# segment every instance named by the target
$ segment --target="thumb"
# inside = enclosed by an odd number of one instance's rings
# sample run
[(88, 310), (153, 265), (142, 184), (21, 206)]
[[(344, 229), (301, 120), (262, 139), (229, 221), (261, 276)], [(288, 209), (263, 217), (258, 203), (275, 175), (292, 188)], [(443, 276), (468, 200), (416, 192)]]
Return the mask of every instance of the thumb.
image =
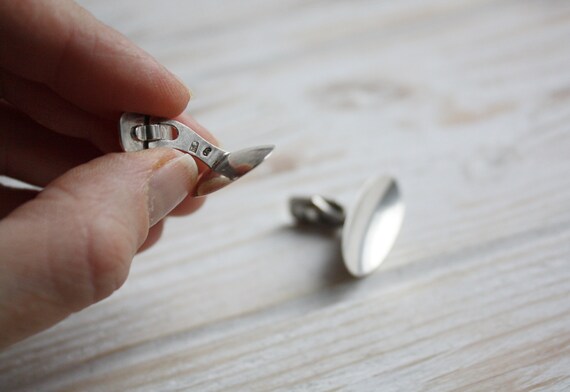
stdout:
[(0, 349), (52, 325), (73, 313), (108, 296), (122, 284), (126, 278), (132, 258), (147, 236), (149, 228), (161, 219), (186, 197), (195, 185), (197, 174), (197, 167), (192, 157), (172, 149), (159, 148), (135, 153), (110, 154), (73, 169), (54, 181), (34, 199), (15, 210), (0, 222)]

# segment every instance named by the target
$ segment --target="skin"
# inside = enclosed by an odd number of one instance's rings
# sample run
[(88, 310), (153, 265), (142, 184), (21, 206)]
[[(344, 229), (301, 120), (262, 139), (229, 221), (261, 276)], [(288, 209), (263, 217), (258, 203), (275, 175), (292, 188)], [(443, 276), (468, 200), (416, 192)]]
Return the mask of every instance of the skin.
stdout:
[(119, 153), (117, 125), (120, 114), (128, 111), (178, 119), (214, 143), (213, 137), (191, 117), (181, 114), (190, 99), (189, 90), (158, 62), (119, 33), (98, 21), (84, 9), (69, 0), (0, 1), (0, 173), (43, 188), (41, 192), (0, 187), (0, 349), (49, 327), (68, 316), (110, 295), (125, 281), (133, 255), (159, 240), (164, 216), (189, 214), (201, 206), (204, 200), (185, 197), (195, 186), (197, 171), (203, 169), (184, 154), (168, 149), (156, 149), (133, 153)]

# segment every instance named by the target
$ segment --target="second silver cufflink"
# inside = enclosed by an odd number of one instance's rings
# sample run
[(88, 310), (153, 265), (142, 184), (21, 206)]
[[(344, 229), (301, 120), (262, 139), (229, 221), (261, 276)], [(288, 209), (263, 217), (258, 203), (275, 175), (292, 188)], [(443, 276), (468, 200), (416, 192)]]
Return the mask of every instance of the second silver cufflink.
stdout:
[(360, 193), (355, 204), (346, 212), (342, 206), (330, 199), (321, 196), (303, 197), (295, 197), (290, 199), (290, 211), (297, 221), (301, 224), (317, 225), (332, 228), (342, 228), (341, 247), (344, 263), (350, 274), (356, 277), (363, 277), (373, 272), (384, 260), (390, 251), (398, 235), (404, 219), (405, 207), (400, 191), (396, 182), (393, 178), (383, 176), (373, 178), (366, 183)]

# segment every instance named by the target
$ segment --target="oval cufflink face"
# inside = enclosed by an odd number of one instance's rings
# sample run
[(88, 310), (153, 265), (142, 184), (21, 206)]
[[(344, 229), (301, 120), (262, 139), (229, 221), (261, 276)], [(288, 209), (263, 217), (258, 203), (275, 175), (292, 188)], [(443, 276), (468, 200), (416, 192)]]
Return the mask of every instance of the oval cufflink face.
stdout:
[(352, 210), (348, 212), (342, 235), (342, 252), (346, 267), (351, 274), (356, 277), (366, 276), (376, 269), (384, 260), (393, 246), (401, 227), (405, 211), (405, 206), (396, 182), (391, 177), (375, 177), (365, 185)]
[(214, 168), (207, 170), (200, 175), (195, 192), (195, 196), (204, 196), (220, 189), (228, 185), (237, 180), (261, 164), (274, 150), (274, 146), (257, 146), (236, 151), (225, 154), (221, 160), (217, 162)]

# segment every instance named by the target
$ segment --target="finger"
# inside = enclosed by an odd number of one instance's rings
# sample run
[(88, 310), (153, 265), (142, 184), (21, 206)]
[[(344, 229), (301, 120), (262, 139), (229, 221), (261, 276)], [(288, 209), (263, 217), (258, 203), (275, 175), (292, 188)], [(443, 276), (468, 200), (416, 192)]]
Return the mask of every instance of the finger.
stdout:
[(0, 69), (0, 83), (4, 99), (18, 109), (25, 113), (39, 124), (49, 129), (68, 136), (83, 138), (90, 141), (100, 149), (107, 152), (119, 151), (119, 142), (117, 136), (116, 123), (89, 113), (73, 105), (42, 84), (30, 81)]
[(29, 0), (25, 1), (0, 1), (0, 66), (21, 77), (45, 84), (55, 92), (67, 100), (90, 112), (113, 116), (123, 111), (136, 112), (173, 118), (184, 110), (190, 97), (189, 90), (174, 76), (149, 55), (118, 32), (96, 20), (91, 14), (70, 0)]
[(89, 161), (101, 155), (100, 151), (86, 141), (57, 134), (49, 131), (35, 123), (33, 121), (5, 105), (0, 105), (0, 137), (2, 141), (0, 152), (0, 173), (38, 186), (44, 186), (70, 169), (76, 166)]
[(206, 197), (195, 197), (189, 196), (183, 200), (170, 214), (172, 216), (180, 216), (187, 215), (194, 212), (203, 206), (206, 200)]
[(211, 143), (219, 147), (219, 142), (215, 136), (205, 127), (200, 124), (194, 117), (185, 113), (178, 116), (177, 120), (189, 126), (189, 127)]
[(76, 311), (108, 296), (121, 285), (126, 278), (132, 257), (145, 241), (150, 227), (159, 221), (194, 188), (197, 176), (196, 164), (188, 155), (168, 148), (133, 153), (109, 154), (72, 170), (48, 186), (33, 200), (17, 208), (0, 223), (0, 348), (48, 327)]
[[(76, 107), (60, 97), (44, 85), (27, 80), (5, 71), (0, 70), (0, 85), (2, 85), (4, 98), (14, 106), (45, 127), (62, 134), (86, 139), (90, 141), (103, 151), (110, 152), (119, 150), (119, 144), (116, 123), (96, 116)], [(191, 127), (198, 134), (217, 146), (218, 142), (210, 131), (196, 121), (191, 115), (181, 114), (177, 119)]]
[(4, 186), (0, 184), (0, 219), (4, 218), (7, 215), (16, 208), (37, 196), (38, 191), (27, 189), (18, 189)]
[(138, 253), (143, 252), (149, 248), (157, 242), (160, 238), (163, 232), (164, 227), (165, 219), (163, 219), (150, 228), (146, 239), (143, 243), (138, 250)]

